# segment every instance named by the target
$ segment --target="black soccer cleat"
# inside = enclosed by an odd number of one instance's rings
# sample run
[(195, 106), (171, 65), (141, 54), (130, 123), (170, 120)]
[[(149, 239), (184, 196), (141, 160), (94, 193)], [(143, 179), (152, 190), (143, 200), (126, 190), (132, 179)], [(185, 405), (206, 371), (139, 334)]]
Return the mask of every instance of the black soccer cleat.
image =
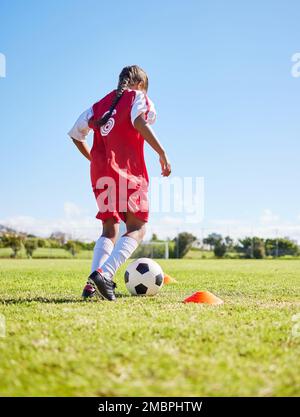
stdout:
[(116, 285), (112, 280), (108, 279), (102, 274), (98, 271), (94, 271), (89, 277), (88, 280), (88, 284), (90, 284), (95, 290), (98, 295), (102, 298), (109, 301), (116, 301), (115, 291)]

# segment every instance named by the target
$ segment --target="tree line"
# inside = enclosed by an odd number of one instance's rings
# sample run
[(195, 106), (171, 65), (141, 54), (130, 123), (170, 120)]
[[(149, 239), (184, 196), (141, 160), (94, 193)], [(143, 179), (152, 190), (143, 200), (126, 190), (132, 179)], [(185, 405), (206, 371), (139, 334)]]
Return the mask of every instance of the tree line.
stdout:
[(16, 258), (22, 249), (24, 249), (27, 257), (32, 258), (33, 254), (38, 248), (59, 249), (64, 249), (69, 252), (73, 256), (77, 255), (80, 251), (85, 250), (93, 250), (95, 242), (90, 242), (86, 243), (79, 240), (68, 240), (64, 234), (58, 234), (60, 235), (53, 234), (48, 238), (42, 238), (31, 235), (22, 234), (16, 233), (3, 233), (0, 237), (0, 247), (5, 248), (10, 248), (12, 251), (11, 257)]
[[(296, 242), (288, 238), (264, 239), (256, 236), (252, 237), (246, 237), (236, 240), (228, 236), (223, 237), (222, 235), (215, 233), (211, 233), (200, 242), (200, 247), (194, 250), (213, 251), (215, 258), (231, 257), (246, 258), (262, 259), (266, 257), (300, 256), (300, 248)], [(31, 258), (33, 254), (38, 248), (59, 249), (63, 249), (69, 252), (72, 256), (76, 256), (80, 251), (89, 250), (93, 250), (95, 242), (83, 242), (79, 240), (75, 240), (67, 239), (66, 235), (60, 232), (53, 233), (49, 238), (43, 238), (28, 234), (29, 235), (13, 232), (0, 234), (0, 247), (5, 248), (10, 248), (12, 251), (11, 257), (15, 259), (23, 248), (27, 257)], [(197, 239), (193, 234), (186, 232), (181, 232), (173, 239), (168, 241), (169, 253), (169, 258), (183, 258), (193, 247)], [(135, 253), (135, 257), (149, 257), (154, 254), (154, 257), (159, 258), (164, 257), (164, 246), (157, 245), (164, 241), (159, 239), (157, 235), (153, 234), (151, 240), (153, 246), (152, 250), (147, 246), (141, 245)]]
[[(265, 239), (258, 237), (246, 237), (236, 240), (228, 236), (223, 237), (220, 233), (211, 233), (200, 242), (200, 247), (194, 250), (205, 251), (213, 251), (215, 258), (221, 258), (226, 257), (262, 259), (266, 257), (296, 256), (300, 256), (300, 248), (296, 242), (289, 239), (290, 238)], [(174, 239), (169, 241), (169, 258), (183, 258), (193, 248), (194, 244), (198, 239), (193, 234), (186, 232), (180, 232)], [(139, 256), (148, 256), (149, 249), (146, 247), (141, 247), (138, 253)], [(156, 250), (156, 257), (163, 257), (163, 248)], [(151, 240), (152, 243), (161, 242), (154, 233)], [(160, 252), (162, 256), (159, 256)]]
[(287, 238), (279, 238), (273, 239), (269, 238), (265, 239), (256, 236), (252, 237), (245, 237), (234, 242), (234, 240), (229, 236), (224, 237), (220, 234), (212, 233), (203, 239), (203, 243), (208, 246), (213, 250), (216, 257), (221, 258), (230, 253), (236, 253), (242, 258), (249, 258), (262, 259), (266, 257), (296, 256), (300, 256), (300, 247), (296, 242)]

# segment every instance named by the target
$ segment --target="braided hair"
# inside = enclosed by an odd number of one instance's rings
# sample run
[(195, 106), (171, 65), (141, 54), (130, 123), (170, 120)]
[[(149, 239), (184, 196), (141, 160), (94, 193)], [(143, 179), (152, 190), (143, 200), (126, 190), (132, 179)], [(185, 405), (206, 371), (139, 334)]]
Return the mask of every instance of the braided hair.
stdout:
[(128, 66), (123, 68), (119, 76), (119, 80), (115, 96), (112, 102), (108, 111), (102, 118), (95, 121), (95, 126), (99, 128), (107, 123), (113, 112), (113, 111), (121, 98), (125, 90), (138, 83), (143, 82), (145, 90), (148, 91), (148, 78), (146, 72), (136, 65), (131, 65), (133, 66)]

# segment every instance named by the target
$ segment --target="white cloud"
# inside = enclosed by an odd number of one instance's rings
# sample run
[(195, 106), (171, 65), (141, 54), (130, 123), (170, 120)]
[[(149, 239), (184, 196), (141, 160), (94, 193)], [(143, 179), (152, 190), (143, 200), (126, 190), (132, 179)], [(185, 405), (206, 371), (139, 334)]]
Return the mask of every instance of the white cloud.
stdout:
[(172, 226), (178, 226), (182, 223), (182, 219), (180, 217), (170, 216), (164, 216), (162, 217), (161, 217), (160, 221), (163, 225), (166, 224)]
[[(217, 219), (207, 220), (201, 223), (192, 224), (186, 221), (184, 216), (174, 215), (167, 215), (161, 216), (157, 214), (150, 216), (150, 220), (147, 226), (146, 240), (150, 238), (153, 232), (163, 239), (175, 237), (179, 232), (186, 231), (192, 233), (199, 238), (204, 237), (210, 233), (215, 232), (225, 235), (229, 235), (236, 239), (245, 236), (277, 237), (275, 236), (283, 237), (287, 236), (300, 242), (300, 215), (295, 220), (295, 222), (279, 221), (279, 216), (273, 214), (271, 210), (264, 210), (261, 216), (252, 224), (245, 220), (241, 219)], [(67, 233), (72, 238), (76, 238), (84, 240), (96, 240), (99, 236), (102, 226), (100, 221), (72, 202), (66, 202), (63, 207), (63, 216), (55, 219), (48, 219), (36, 218), (29, 216), (16, 216), (4, 219), (0, 219), (0, 223), (17, 230), (42, 236), (47, 237), (53, 232), (60, 231)], [(124, 225), (122, 230), (124, 233)]]
[(228, 227), (229, 226), (234, 226), (242, 224), (242, 221), (239, 219), (214, 219), (209, 222), (215, 225)]
[(150, 220), (147, 226), (146, 240), (151, 237), (152, 233), (156, 233), (161, 239), (174, 238), (178, 233), (183, 231), (192, 233), (197, 236), (200, 236), (201, 230), (201, 223), (194, 224), (186, 220), (185, 216), (174, 216), (170, 215), (166, 216), (157, 216), (153, 217), (150, 216)]
[[(299, 242), (300, 244), (300, 226), (299, 222), (279, 221), (279, 216), (272, 216), (273, 222), (265, 223), (261, 222), (261, 218), (251, 224), (245, 220), (229, 221), (227, 223), (226, 219), (215, 220), (206, 223), (203, 228), (203, 234), (204, 236), (212, 232), (216, 232), (222, 234), (223, 236), (228, 235), (236, 239), (247, 236), (259, 236), (265, 238), (288, 237)], [(271, 216), (269, 216), (269, 220), (271, 220)]]
[(65, 202), (64, 205), (64, 212), (66, 217), (69, 218), (77, 217), (81, 215), (82, 213), (82, 209), (75, 204), (71, 202)]
[(45, 237), (49, 236), (52, 232), (61, 231), (67, 234), (70, 238), (86, 240), (94, 240), (98, 238), (101, 228), (101, 222), (93, 216), (86, 214), (84, 214), (82, 209), (73, 203), (68, 202), (64, 204), (64, 214), (61, 218), (49, 219), (36, 218), (28, 216), (16, 216), (3, 219), (0, 219), (0, 224), (2, 224), (22, 232), (30, 233)]
[(269, 209), (265, 209), (262, 214), (260, 218), (260, 223), (263, 224), (270, 224), (275, 223), (279, 221), (279, 216), (275, 214)]

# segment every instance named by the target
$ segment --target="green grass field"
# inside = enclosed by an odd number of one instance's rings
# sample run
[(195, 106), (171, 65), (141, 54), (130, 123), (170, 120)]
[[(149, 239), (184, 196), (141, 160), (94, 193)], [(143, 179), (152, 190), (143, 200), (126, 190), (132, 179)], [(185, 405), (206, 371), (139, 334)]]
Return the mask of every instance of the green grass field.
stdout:
[[(123, 281), (124, 268), (118, 272), (117, 278), (119, 297), (117, 303), (81, 301), (79, 296), (89, 268), (89, 260), (0, 260), (0, 312), (6, 321), (6, 337), (0, 337), (0, 396), (149, 396), (153, 395), (218, 396), (295, 396), (300, 394), (300, 337), (292, 336), (292, 316), (300, 312), (300, 261), (190, 260), (159, 261), (165, 271), (177, 279), (178, 283), (164, 287), (157, 297), (147, 298), (132, 297), (127, 294)], [(225, 300), (225, 305), (215, 307), (195, 304), (183, 304), (182, 300), (196, 290), (210, 290)]]
[[(33, 252), (33, 259), (44, 259), (48, 258), (53, 259), (73, 259), (73, 256), (66, 250), (62, 248), (39, 248)], [(90, 259), (91, 261), (93, 255), (93, 251), (89, 250), (83, 250), (76, 254), (74, 259)], [(10, 258), (12, 251), (10, 248), (0, 248), (0, 258)], [(27, 259), (26, 253), (24, 247), (18, 254), (17, 259)]]

